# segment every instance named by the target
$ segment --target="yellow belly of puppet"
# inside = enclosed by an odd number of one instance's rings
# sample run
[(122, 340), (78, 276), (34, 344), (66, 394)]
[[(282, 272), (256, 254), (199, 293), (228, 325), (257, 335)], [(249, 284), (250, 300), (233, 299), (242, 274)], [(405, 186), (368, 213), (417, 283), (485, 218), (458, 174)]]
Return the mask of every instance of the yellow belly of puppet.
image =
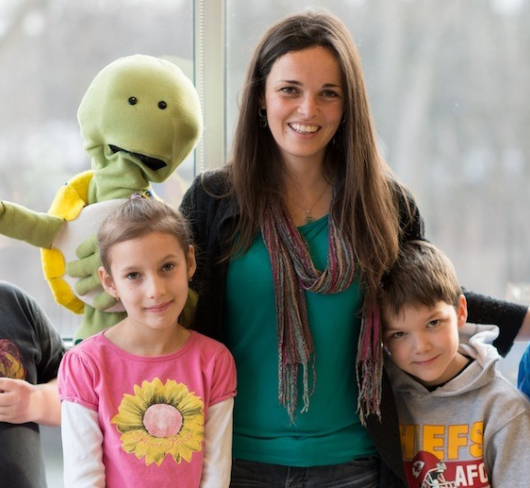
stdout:
[[(80, 244), (90, 237), (96, 235), (99, 228), (105, 217), (123, 203), (124, 199), (115, 199), (99, 203), (87, 204), (88, 187), (93, 173), (88, 171), (75, 176), (59, 191), (52, 204), (49, 211), (50, 214), (65, 219), (65, 225), (55, 239), (51, 249), (41, 249), (41, 256), (44, 275), (50, 287), (56, 302), (75, 313), (80, 314), (84, 313), (84, 304), (93, 305), (94, 297), (103, 290), (101, 287), (83, 296), (76, 294), (74, 287), (76, 279), (69, 277), (66, 273), (66, 263), (77, 260), (76, 250)], [(105, 311), (112, 312), (120, 312), (124, 311), (120, 302)]]

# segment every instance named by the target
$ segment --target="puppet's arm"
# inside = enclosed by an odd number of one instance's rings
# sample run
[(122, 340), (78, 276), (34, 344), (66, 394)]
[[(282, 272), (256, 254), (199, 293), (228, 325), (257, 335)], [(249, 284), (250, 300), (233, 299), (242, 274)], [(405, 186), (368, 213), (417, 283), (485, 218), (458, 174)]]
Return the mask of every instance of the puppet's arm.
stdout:
[(0, 201), (0, 234), (4, 235), (8, 237), (24, 241), (32, 245), (43, 248), (51, 248), (54, 239), (58, 235), (64, 224), (64, 220), (46, 213), (41, 213), (30, 210), (16, 204), (4, 201)]
[(115, 298), (105, 292), (102, 288), (98, 273), (98, 269), (101, 265), (99, 251), (97, 245), (97, 239), (95, 235), (86, 239), (76, 250), (76, 254), (79, 259), (78, 261), (71, 261), (66, 264), (66, 272), (68, 276), (78, 279), (74, 285), (74, 289), (79, 295), (83, 296), (95, 290), (102, 290), (94, 299), (93, 306), (98, 310), (103, 311), (115, 304)]

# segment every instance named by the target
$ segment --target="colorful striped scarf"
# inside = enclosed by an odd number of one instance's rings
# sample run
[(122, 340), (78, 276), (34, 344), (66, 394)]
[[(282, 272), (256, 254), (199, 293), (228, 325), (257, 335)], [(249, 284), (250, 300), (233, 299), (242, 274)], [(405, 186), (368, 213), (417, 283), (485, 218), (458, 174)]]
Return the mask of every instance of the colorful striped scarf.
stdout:
[[(309, 398), (314, 390), (316, 379), (314, 348), (308, 321), (304, 291), (326, 294), (338, 293), (347, 289), (352, 284), (356, 273), (353, 246), (343, 238), (336, 222), (334, 212), (330, 212), (329, 223), (327, 266), (324, 272), (316, 269), (311, 258), (307, 243), (301, 235), (281, 202), (274, 202), (272, 198), (266, 209), (261, 229), (262, 235), (271, 260), (275, 294), (277, 318), (279, 388), (279, 401), (287, 409), (291, 422), (294, 422), (298, 400), (298, 388), (297, 381), (299, 369), (302, 368), (303, 393), (303, 406), (301, 414), (309, 409)], [(309, 388), (309, 374), (311, 368), (312, 388)]]

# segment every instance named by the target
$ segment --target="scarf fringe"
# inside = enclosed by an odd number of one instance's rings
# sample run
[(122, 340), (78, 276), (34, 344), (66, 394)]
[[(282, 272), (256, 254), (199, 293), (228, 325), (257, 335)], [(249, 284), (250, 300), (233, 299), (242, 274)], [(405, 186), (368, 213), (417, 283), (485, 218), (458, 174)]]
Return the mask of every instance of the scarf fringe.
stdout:
[(381, 412), (380, 408), (382, 392), (383, 357), (380, 315), (378, 306), (372, 305), (369, 309), (367, 316), (363, 316), (358, 346), (356, 372), (359, 391), (358, 396), (358, 412), (362, 424), (366, 426), (366, 418), (370, 415), (377, 415), (381, 421)]
[[(296, 412), (298, 405), (298, 393), (297, 380), (300, 367), (302, 367), (302, 372), (304, 388), (302, 396), (303, 406), (299, 413), (303, 414), (309, 411), (310, 397), (315, 392), (316, 378), (315, 364), (313, 360), (310, 365), (304, 364), (285, 364), (279, 360), (279, 400), (282, 406), (286, 408), (291, 424), (295, 424)], [(309, 369), (311, 369), (312, 375), (312, 386), (310, 389), (304, 387), (309, 384)]]

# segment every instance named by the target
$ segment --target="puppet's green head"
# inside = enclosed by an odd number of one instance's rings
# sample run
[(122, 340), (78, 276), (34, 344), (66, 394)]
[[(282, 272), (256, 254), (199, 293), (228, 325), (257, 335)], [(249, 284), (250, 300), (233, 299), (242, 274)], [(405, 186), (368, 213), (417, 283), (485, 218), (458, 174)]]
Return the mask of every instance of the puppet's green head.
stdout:
[(119, 154), (126, 154), (130, 164), (137, 165), (144, 175), (146, 181), (158, 183), (166, 180), (193, 149), (201, 136), (202, 126), (201, 110), (198, 95), (192, 83), (175, 64), (166, 60), (145, 55), (134, 55), (118, 59), (101, 70), (91, 83), (79, 107), (78, 116), (85, 149), (92, 157), (92, 169), (96, 171), (113, 164)]

